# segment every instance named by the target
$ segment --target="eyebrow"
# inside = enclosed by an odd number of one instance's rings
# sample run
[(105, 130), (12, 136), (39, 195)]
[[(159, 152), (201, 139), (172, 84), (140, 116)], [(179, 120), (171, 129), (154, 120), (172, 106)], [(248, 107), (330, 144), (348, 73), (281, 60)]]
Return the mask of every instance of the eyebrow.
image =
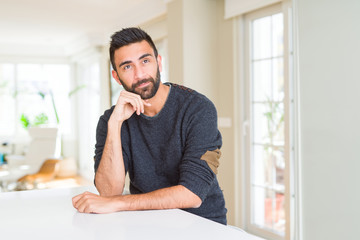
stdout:
[[(153, 55), (151, 54), (148, 53), (144, 54), (137, 59), (140, 60), (146, 57), (151, 56)], [(124, 65), (131, 63), (133, 61), (128, 61), (130, 60), (126, 61), (125, 61), (119, 64), (119, 68)]]

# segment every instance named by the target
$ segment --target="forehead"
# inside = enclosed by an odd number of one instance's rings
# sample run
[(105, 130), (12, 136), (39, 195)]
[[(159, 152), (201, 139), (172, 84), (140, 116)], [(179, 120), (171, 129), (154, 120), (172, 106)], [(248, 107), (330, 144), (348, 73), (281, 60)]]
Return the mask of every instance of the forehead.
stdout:
[(119, 64), (120, 63), (124, 61), (134, 61), (140, 59), (138, 58), (145, 54), (150, 54), (154, 57), (154, 52), (152, 48), (148, 42), (144, 40), (143, 41), (130, 44), (122, 47), (114, 51), (114, 57), (115, 63)]

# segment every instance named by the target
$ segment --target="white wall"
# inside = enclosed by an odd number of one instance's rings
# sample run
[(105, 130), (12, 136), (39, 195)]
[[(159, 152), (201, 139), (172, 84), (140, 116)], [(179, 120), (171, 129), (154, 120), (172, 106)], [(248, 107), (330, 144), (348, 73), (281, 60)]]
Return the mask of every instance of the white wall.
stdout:
[(216, 53), (217, 27), (216, 17), (217, 9), (217, 1), (211, 0), (199, 0), (195, 1), (187, 0), (174, 0), (168, 4), (168, 31), (170, 72), (169, 73), (170, 81), (184, 85), (193, 89), (205, 95), (212, 101), (216, 101), (217, 95), (215, 87), (217, 79), (215, 78), (216, 72), (216, 59), (214, 54)]
[(334, 0), (297, 0), (297, 12), (299, 44), (300, 121), (301, 145), (302, 188), (303, 240), (320, 239), (334, 240), (343, 239), (360, 239), (360, 230), (358, 226), (360, 214), (360, 110), (360, 79), (359, 75), (360, 63), (360, 0), (346, 0), (342, 1)]

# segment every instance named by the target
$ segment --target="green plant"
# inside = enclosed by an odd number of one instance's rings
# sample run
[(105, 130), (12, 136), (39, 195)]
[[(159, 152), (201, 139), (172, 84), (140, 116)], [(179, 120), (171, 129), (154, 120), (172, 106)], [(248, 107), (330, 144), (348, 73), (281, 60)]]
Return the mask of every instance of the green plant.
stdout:
[(4, 81), (0, 83), (0, 88), (6, 88), (8, 84), (8, 81)]
[(36, 126), (48, 123), (48, 118), (46, 114), (44, 113), (42, 113), (36, 116), (35, 117), (34, 121), (33, 126)]
[(37, 126), (45, 124), (49, 123), (48, 122), (48, 117), (45, 113), (41, 113), (37, 115), (36, 115), (33, 121), (30, 121), (28, 116), (24, 114), (21, 115), (20, 120), (21, 124), (24, 129), (27, 129), (32, 126)]
[[(21, 124), (23, 128), (27, 129), (31, 126), (37, 126), (41, 125), (46, 124), (49, 122), (48, 116), (44, 113), (39, 113), (41, 114), (36, 115), (33, 121), (30, 121), (29, 117), (27, 115), (23, 114), (21, 115), (20, 120)], [(53, 93), (50, 89), (48, 93), (49, 94), (51, 99), (53, 109), (56, 119), (57, 124), (59, 125), (60, 123), (60, 119), (57, 110), (55, 100), (53, 94)], [(76, 87), (67, 94), (69, 98), (82, 89), (86, 87), (86, 85), (81, 85)], [(47, 93), (45, 92), (39, 91), (37, 93), (44, 101)]]
[[(263, 114), (266, 118), (267, 130), (267, 134), (263, 137), (267, 143), (264, 147), (264, 149), (266, 156), (264, 159), (264, 166), (266, 173), (267, 182), (271, 184), (275, 184), (277, 182), (281, 182), (281, 179), (274, 180), (274, 176), (277, 178), (281, 177), (279, 172), (282, 167), (283, 163), (282, 159), (275, 156), (274, 154), (281, 152), (283, 155), (283, 148), (278, 146), (274, 147), (276, 144), (276, 138), (283, 139), (283, 134), (284, 115), (284, 111), (281, 105), (284, 103), (280, 102), (276, 102), (272, 101), (270, 97), (267, 97), (265, 104), (266, 110)], [(270, 196), (271, 192), (266, 193)]]
[(27, 129), (30, 125), (30, 123), (29, 119), (26, 115), (22, 114), (20, 118), (21, 126), (22, 124), (23, 128)]
[(284, 121), (284, 113), (281, 107), (279, 106), (283, 103), (277, 102), (273, 102), (268, 96), (265, 105), (267, 107), (267, 111), (264, 114), (267, 120), (268, 136), (266, 136), (271, 144), (273, 144), (274, 138), (274, 137), (279, 131)]

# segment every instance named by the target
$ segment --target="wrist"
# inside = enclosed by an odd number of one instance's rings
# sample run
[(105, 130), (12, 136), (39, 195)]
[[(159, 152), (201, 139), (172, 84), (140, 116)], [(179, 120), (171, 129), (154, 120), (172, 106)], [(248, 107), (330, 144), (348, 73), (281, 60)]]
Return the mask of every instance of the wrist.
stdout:
[(117, 212), (120, 211), (126, 211), (131, 210), (128, 205), (127, 200), (126, 202), (126, 197), (123, 195), (119, 196), (120, 195), (116, 196), (113, 196), (112, 199), (113, 205)]
[(113, 116), (115, 115), (111, 115), (109, 120), (108, 122), (108, 126), (114, 128), (112, 127), (117, 127), (117, 126), (121, 128), (123, 121), (123, 120), (118, 119), (115, 117)]

